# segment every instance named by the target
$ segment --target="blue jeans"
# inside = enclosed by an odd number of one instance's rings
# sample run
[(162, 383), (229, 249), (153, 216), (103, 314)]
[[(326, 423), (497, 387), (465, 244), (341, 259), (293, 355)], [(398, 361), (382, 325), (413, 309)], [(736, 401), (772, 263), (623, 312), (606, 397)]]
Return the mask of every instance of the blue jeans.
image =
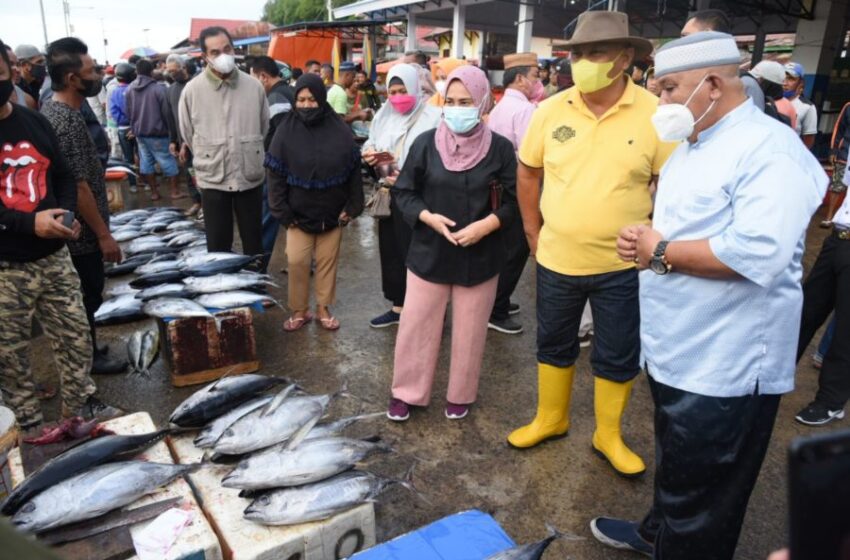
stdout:
[(816, 354), (822, 359), (827, 353), (832, 342), (836, 327), (836, 321), (834, 315), (829, 323), (825, 332), (818, 346)]
[(261, 272), (266, 273), (273, 252), (280, 226), (279, 221), (271, 214), (268, 199), (268, 184), (264, 181), (262, 195), (263, 199), (262, 206), (262, 245), (264, 254), (261, 263)]
[(168, 137), (137, 137), (139, 149), (140, 163), (140, 173), (143, 175), (153, 175), (155, 172), (155, 165), (158, 163), (162, 172), (165, 177), (174, 177), (179, 173), (178, 165), (176, 160), (169, 150), (169, 145), (170, 141)]
[(537, 269), (537, 356), (538, 362), (559, 367), (568, 367), (574, 365), (580, 353), (578, 334), (584, 305), (589, 299), (594, 321), (594, 339), (590, 361), (594, 375), (616, 382), (628, 382), (640, 373), (640, 322), (638, 273), (635, 269), (587, 276), (573, 276), (556, 273), (538, 264)]

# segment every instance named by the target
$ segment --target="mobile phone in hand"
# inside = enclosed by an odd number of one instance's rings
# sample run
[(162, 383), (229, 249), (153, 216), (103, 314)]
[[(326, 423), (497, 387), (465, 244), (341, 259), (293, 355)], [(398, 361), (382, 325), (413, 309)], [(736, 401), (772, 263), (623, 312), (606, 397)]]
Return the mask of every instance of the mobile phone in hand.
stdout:
[(75, 218), (74, 211), (66, 210), (62, 217), (62, 225), (67, 228), (71, 229)]

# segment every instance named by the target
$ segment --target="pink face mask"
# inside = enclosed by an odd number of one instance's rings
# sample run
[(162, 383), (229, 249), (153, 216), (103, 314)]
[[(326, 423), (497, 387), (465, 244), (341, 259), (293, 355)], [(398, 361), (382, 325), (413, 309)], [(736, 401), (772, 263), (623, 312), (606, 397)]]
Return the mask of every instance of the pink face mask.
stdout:
[(534, 83), (531, 94), (528, 98), (532, 101), (542, 101), (545, 97), (545, 88), (540, 80), (539, 80)]
[(417, 100), (415, 96), (407, 94), (397, 94), (389, 97), (390, 102), (396, 111), (402, 114), (407, 114), (416, 106)]

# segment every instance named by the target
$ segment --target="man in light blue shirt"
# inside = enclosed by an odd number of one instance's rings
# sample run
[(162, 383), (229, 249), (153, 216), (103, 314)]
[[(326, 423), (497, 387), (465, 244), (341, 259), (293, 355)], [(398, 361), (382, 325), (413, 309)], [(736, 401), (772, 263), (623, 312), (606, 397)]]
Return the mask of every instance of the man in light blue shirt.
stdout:
[(652, 225), (626, 227), (621, 233), (617, 248), (622, 259), (636, 261), (640, 270), (641, 342), (655, 407), (656, 455), (655, 497), (650, 513), (641, 524), (597, 517), (591, 524), (595, 536), (605, 544), (636, 550), (657, 558), (732, 559), (746, 508), (769, 442), (781, 394), (793, 390), (802, 297), (801, 278), (806, 229), (826, 190), (827, 175), (791, 129), (760, 112), (746, 96), (736, 70), (740, 55), (731, 35), (706, 31), (667, 44), (656, 53), (656, 74), (662, 89), (661, 104), (653, 122), (662, 140), (683, 140), (661, 172)]

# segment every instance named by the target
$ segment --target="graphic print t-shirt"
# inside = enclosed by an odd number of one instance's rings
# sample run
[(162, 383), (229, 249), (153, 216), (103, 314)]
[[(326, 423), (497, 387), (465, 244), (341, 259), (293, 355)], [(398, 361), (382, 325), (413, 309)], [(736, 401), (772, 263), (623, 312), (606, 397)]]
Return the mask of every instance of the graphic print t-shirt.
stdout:
[(64, 245), (66, 241), (59, 239), (41, 239), (34, 235), (35, 212), (53, 208), (62, 208), (74, 211), (76, 206), (76, 182), (60, 153), (57, 138), (48, 121), (40, 114), (25, 107), (14, 105), (11, 113), (7, 118), (0, 120), (0, 261), (30, 262), (52, 254)]

